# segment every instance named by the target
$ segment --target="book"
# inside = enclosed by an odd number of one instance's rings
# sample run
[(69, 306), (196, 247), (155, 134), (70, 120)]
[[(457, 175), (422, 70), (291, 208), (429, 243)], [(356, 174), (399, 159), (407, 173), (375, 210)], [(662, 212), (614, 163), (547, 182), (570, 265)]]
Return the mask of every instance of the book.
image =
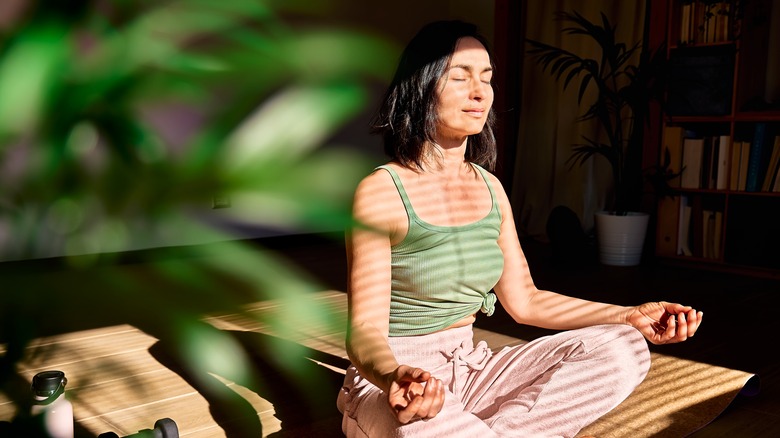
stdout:
[[(681, 182), (680, 173), (682, 169), (682, 159), (683, 141), (685, 134), (684, 128), (677, 126), (665, 126), (663, 129), (663, 137), (664, 153), (669, 153), (669, 165), (668, 170), (673, 173), (678, 175), (667, 182), (670, 187), (679, 188)], [(661, 161), (665, 160), (664, 156)]]
[(729, 150), (730, 136), (728, 135), (721, 135), (717, 137), (717, 159), (714, 165), (715, 179), (715, 189), (720, 190), (725, 190), (728, 186), (728, 173), (730, 158)]
[(663, 197), (658, 201), (657, 212), (657, 218), (658, 224), (656, 238), (656, 251), (658, 255), (667, 256), (677, 255), (678, 224), (680, 205), (680, 197)]
[(704, 257), (704, 244), (705, 240), (704, 225), (705, 224), (703, 211), (704, 207), (703, 198), (699, 196), (694, 196), (690, 198), (691, 208), (689, 230), (689, 240), (691, 245), (692, 255), (695, 257)]
[(751, 143), (743, 140), (741, 148), (741, 153), (739, 174), (738, 189), (739, 191), (743, 191), (746, 189), (746, 185), (748, 169), (748, 165), (751, 146)]
[(713, 3), (705, 3), (704, 6), (704, 11), (705, 15), (704, 20), (704, 43), (711, 43), (716, 42), (716, 18), (717, 4)]
[(704, 148), (704, 138), (685, 138), (683, 141), (683, 149), (682, 162), (683, 170), (681, 176), (680, 188), (700, 188), (702, 164)]
[(774, 140), (771, 156), (769, 162), (763, 181), (761, 191), (767, 192), (772, 191), (773, 184), (777, 174), (778, 165), (780, 161), (780, 135), (777, 135)]
[(780, 167), (777, 171), (773, 185), (772, 190), (772, 192), (780, 192)]
[(713, 168), (713, 164), (715, 161), (713, 155), (714, 150), (713, 147), (713, 137), (709, 136), (705, 136), (703, 139), (703, 145), (702, 158), (701, 173), (699, 185), (699, 188), (710, 189), (714, 187), (714, 184), (712, 178), (714, 169)]
[(678, 234), (677, 241), (677, 255), (692, 256), (693, 254), (690, 241), (690, 232), (692, 208), (689, 198), (685, 196), (680, 196), (679, 208)]
[(751, 192), (755, 192), (759, 190), (762, 176), (762, 169), (765, 169), (766, 151), (769, 148), (765, 146), (766, 130), (766, 122), (756, 122), (754, 129), (754, 134), (751, 142), (750, 153), (748, 161), (747, 177), (745, 191)]
[(708, 5), (701, 1), (694, 1), (692, 9), (692, 39), (694, 43), (706, 43), (706, 31), (707, 13)]
[(702, 257), (706, 258), (715, 259), (720, 258), (722, 230), (722, 224), (723, 212), (718, 210), (702, 209), (702, 222), (703, 248)]
[(716, 4), (715, 9), (715, 42), (724, 42), (730, 40), (730, 34), (729, 30), (730, 24), (730, 1), (721, 1)]
[(714, 258), (715, 223), (715, 212), (705, 208), (702, 212), (702, 257), (707, 258)]
[(691, 31), (691, 11), (693, 6), (691, 2), (687, 2), (682, 4), (681, 11), (681, 19), (680, 44), (686, 44), (692, 42)]
[(738, 190), (739, 186), (739, 174), (742, 150), (742, 142), (736, 141), (732, 144), (730, 165), (729, 180), (729, 189), (734, 191)]
[(713, 232), (714, 236), (713, 245), (713, 258), (717, 259), (721, 258), (721, 253), (723, 230), (723, 211), (716, 210), (714, 213), (714, 228)]

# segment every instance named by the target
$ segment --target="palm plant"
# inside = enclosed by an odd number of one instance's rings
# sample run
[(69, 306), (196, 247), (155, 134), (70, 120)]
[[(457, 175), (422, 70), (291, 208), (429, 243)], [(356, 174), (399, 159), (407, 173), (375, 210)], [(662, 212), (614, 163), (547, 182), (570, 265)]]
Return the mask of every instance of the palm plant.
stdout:
[(640, 208), (643, 183), (641, 162), (645, 125), (652, 100), (661, 96), (663, 74), (664, 52), (663, 47), (653, 54), (643, 49), (646, 45), (638, 42), (630, 46), (616, 39), (616, 26), (611, 23), (605, 14), (601, 12), (601, 24), (593, 23), (576, 11), (571, 13), (562, 11), (556, 14), (556, 18), (573, 24), (563, 29), (564, 34), (588, 38), (597, 44), (601, 53), (600, 58), (587, 58), (555, 46), (533, 40), (527, 41), (531, 48), (528, 52), (545, 71), (549, 71), (557, 80), (563, 79), (564, 90), (579, 77), (578, 104), (582, 105), (589, 89), (595, 89), (594, 97), (578, 120), (597, 120), (606, 134), (606, 141), (585, 137), (583, 143), (574, 144), (572, 154), (568, 160), (569, 166), (582, 165), (594, 156), (602, 156), (610, 163), (614, 187), (613, 203), (608, 208), (620, 216)]

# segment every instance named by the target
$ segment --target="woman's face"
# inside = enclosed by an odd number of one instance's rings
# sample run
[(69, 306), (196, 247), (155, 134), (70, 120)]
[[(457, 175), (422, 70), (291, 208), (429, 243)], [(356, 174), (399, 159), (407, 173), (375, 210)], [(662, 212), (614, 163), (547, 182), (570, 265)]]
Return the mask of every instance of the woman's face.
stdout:
[(477, 39), (470, 37), (464, 37), (459, 40), (450, 62), (449, 69), (440, 80), (438, 102), (438, 116), (437, 139), (440, 144), (446, 140), (463, 142), (466, 136), (479, 133), (483, 128), (493, 102), (493, 90), (490, 83), (492, 78), (492, 68), (489, 56), (485, 48)]

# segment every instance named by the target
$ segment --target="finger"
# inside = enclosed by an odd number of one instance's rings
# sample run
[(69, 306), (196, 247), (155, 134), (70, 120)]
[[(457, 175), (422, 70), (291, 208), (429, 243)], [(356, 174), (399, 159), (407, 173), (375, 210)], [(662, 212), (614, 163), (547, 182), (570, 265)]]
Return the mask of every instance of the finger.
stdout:
[(689, 329), (688, 336), (690, 337), (694, 336), (700, 325), (703, 314), (702, 312), (696, 312), (695, 310), (691, 310), (688, 318), (689, 324)]
[(666, 329), (662, 336), (662, 340), (664, 343), (669, 341), (675, 337), (677, 333), (677, 327), (676, 318), (674, 314), (667, 316), (666, 325)]
[(394, 393), (388, 394), (388, 402), (392, 409), (397, 412), (404, 409), (408, 406), (409, 402), (405, 397), (404, 392)]
[(400, 376), (399, 375), (399, 380), (409, 382), (424, 382), (430, 379), (431, 376), (430, 373), (420, 368), (414, 368), (407, 371)]
[(440, 412), (444, 404), (445, 396), (444, 386), (443, 382), (439, 381), (439, 385), (438, 389), (434, 395), (433, 401), (430, 408), (428, 416), (430, 418), (432, 418)]
[(677, 315), (677, 330), (676, 341), (681, 342), (687, 340), (688, 336), (688, 323), (686, 313), (681, 313)]
[(431, 378), (426, 382), (423, 394), (424, 397), (428, 397), (433, 396), (438, 389), (440, 384), (440, 380), (435, 378)]
[(417, 411), (417, 415), (422, 418), (428, 418), (432, 417), (431, 413), (431, 409), (433, 404), (435, 400), (435, 395), (438, 391), (441, 384), (439, 380), (432, 378), (427, 383), (424, 391), (422, 397), (423, 400), (419, 407)]
[(699, 316), (697, 312), (696, 314), (696, 309), (691, 309), (686, 316), (688, 320), (688, 337), (690, 338), (696, 332), (696, 328), (699, 327)]
[(417, 396), (412, 399), (410, 403), (403, 409), (397, 411), (397, 420), (403, 424), (405, 424), (409, 422), (416, 416), (420, 406), (423, 401), (423, 397)]
[(663, 306), (666, 312), (673, 314), (678, 314), (683, 312), (687, 312), (693, 308), (690, 306), (686, 306), (678, 303), (674, 303), (662, 302)]

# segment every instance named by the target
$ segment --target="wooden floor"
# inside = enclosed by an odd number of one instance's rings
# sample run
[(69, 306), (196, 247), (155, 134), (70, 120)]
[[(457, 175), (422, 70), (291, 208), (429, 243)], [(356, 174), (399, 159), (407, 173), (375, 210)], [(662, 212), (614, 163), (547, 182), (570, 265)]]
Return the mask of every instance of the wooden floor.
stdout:
[[(348, 361), (343, 343), (346, 318), (346, 294), (340, 290), (309, 293), (307, 301), (316, 303), (335, 324), (322, 324), (314, 320), (301, 321), (279, 333), (267, 321), (289, 314), (289, 303), (265, 301), (247, 305), (242, 313), (219, 313), (205, 317), (205, 321), (238, 341), (256, 355), (249, 362), (264, 375), (274, 377), (260, 381), (248, 381), (234, 375), (196, 376), (167, 354), (162, 341), (130, 325), (109, 326), (38, 338), (28, 349), (35, 353), (18, 365), (19, 378), (28, 382), (40, 371), (53, 369), (62, 370), (69, 379), (65, 389), (73, 405), (77, 437), (93, 437), (109, 431), (124, 437), (151, 428), (158, 419), (167, 418), (175, 420), (182, 438), (260, 437), (341, 437), (340, 418), (335, 406), (337, 390), (341, 386)], [(475, 328), (475, 336), (496, 348), (521, 343), (520, 339)], [(0, 392), (0, 419), (8, 425), (17, 413), (17, 406)], [(282, 367), (270, 368), (281, 352), (285, 357)], [(297, 393), (302, 386), (307, 390), (306, 396)], [(284, 375), (295, 369), (295, 379)], [(1, 428), (0, 437), (7, 437)], [(19, 438), (29, 436), (13, 434)]]
[[(48, 369), (63, 370), (68, 378), (66, 389), (73, 406), (77, 437), (93, 437), (109, 431), (124, 437), (151, 428), (159, 418), (170, 418), (176, 422), (181, 437), (198, 438), (281, 436), (339, 436), (340, 427), (336, 421), (334, 400), (348, 362), (343, 347), (343, 331), (330, 331), (316, 324), (298, 326), (291, 343), (283, 343), (262, 321), (273, 315), (281, 306), (271, 301), (249, 305), (242, 314), (219, 314), (208, 316), (205, 321), (243, 343), (258, 356), (249, 362), (260, 368), (267, 367), (273, 355), (272, 346), (291, 353), (289, 346), (295, 345), (295, 358), (284, 365), (289, 369), (294, 367), (329, 391), (322, 396), (328, 401), (313, 400), (309, 397), (295, 397), (296, 386), (278, 371), (267, 374), (275, 376), (274, 381), (249, 382), (234, 375), (195, 375), (168, 354), (164, 342), (130, 325), (109, 326), (40, 338), (29, 347), (36, 353), (18, 366), (19, 377), (28, 381), (38, 372)], [(324, 291), (308, 298), (334, 310), (331, 315), (344, 318), (344, 293)], [(0, 394), (0, 420), (9, 420), (16, 415), (16, 406)], [(320, 412), (308, 412), (302, 401), (319, 404)], [(285, 392), (281, 397), (276, 391)]]
[[(282, 403), (270, 404), (268, 400), (295, 399), (290, 397), (274, 398), (281, 391), (289, 391), (292, 383), (281, 375), (279, 381), (259, 387), (209, 376), (210, 381), (224, 390), (214, 392), (206, 381), (189, 374), (166, 354), (161, 341), (128, 324), (100, 324), (72, 334), (56, 334), (57, 342), (78, 342), (80, 350), (63, 355), (33, 358), (19, 374), (24, 381), (36, 371), (55, 363), (61, 368), (73, 367), (82, 358), (90, 358), (90, 365), (80, 364), (68, 385), (85, 403), (79, 403), (77, 436), (93, 437), (102, 432), (112, 431), (126, 435), (151, 426), (155, 418), (169, 416), (187, 424), (186, 437), (242, 436), (239, 430), (262, 430), (262, 435), (271, 437), (340, 436), (338, 421), (333, 415), (332, 398), (319, 401), (320, 410)], [(696, 337), (681, 345), (653, 347), (654, 352), (756, 373), (761, 377), (761, 393), (751, 397), (739, 397), (717, 420), (692, 436), (697, 437), (759, 437), (780, 436), (780, 363), (772, 349), (777, 343), (773, 338), (780, 328), (776, 312), (780, 299), (780, 281), (649, 264), (630, 268), (609, 268), (589, 259), (577, 266), (564, 266), (554, 262), (548, 246), (526, 241), (525, 248), (536, 284), (541, 287), (585, 298), (628, 304), (660, 299), (691, 304), (705, 312), (705, 323)], [(344, 290), (345, 259), (339, 240), (317, 239), (264, 241), (264, 247), (294, 261), (334, 290)], [(309, 360), (288, 366), (310, 367), (311, 385), (337, 388), (347, 363), (339, 335), (314, 326), (300, 332), (302, 344)], [(543, 330), (517, 326), (500, 310), (492, 318), (480, 318), (477, 325), (483, 336), (490, 337), (492, 346), (514, 343), (518, 338), (528, 339), (544, 334)], [(239, 342), (270, 346), (273, 332), (251, 320), (218, 313), (210, 317), (209, 322), (234, 336)], [(0, 399), (0, 421), (8, 420), (14, 414), (12, 405)], [(133, 375), (140, 375), (153, 385), (139, 392)], [(257, 367), (269, 366), (270, 354), (251, 358)], [(325, 303), (343, 298), (336, 293), (317, 296)], [(268, 304), (257, 304), (253, 311), (269, 312)], [(319, 430), (335, 431), (331, 434), (312, 434), (311, 425)], [(128, 396), (137, 397), (130, 408), (124, 408)], [(230, 406), (230, 410), (214, 411), (217, 404)], [(119, 374), (122, 378), (106, 379), (107, 373)], [(257, 418), (236, 413), (257, 412)]]

